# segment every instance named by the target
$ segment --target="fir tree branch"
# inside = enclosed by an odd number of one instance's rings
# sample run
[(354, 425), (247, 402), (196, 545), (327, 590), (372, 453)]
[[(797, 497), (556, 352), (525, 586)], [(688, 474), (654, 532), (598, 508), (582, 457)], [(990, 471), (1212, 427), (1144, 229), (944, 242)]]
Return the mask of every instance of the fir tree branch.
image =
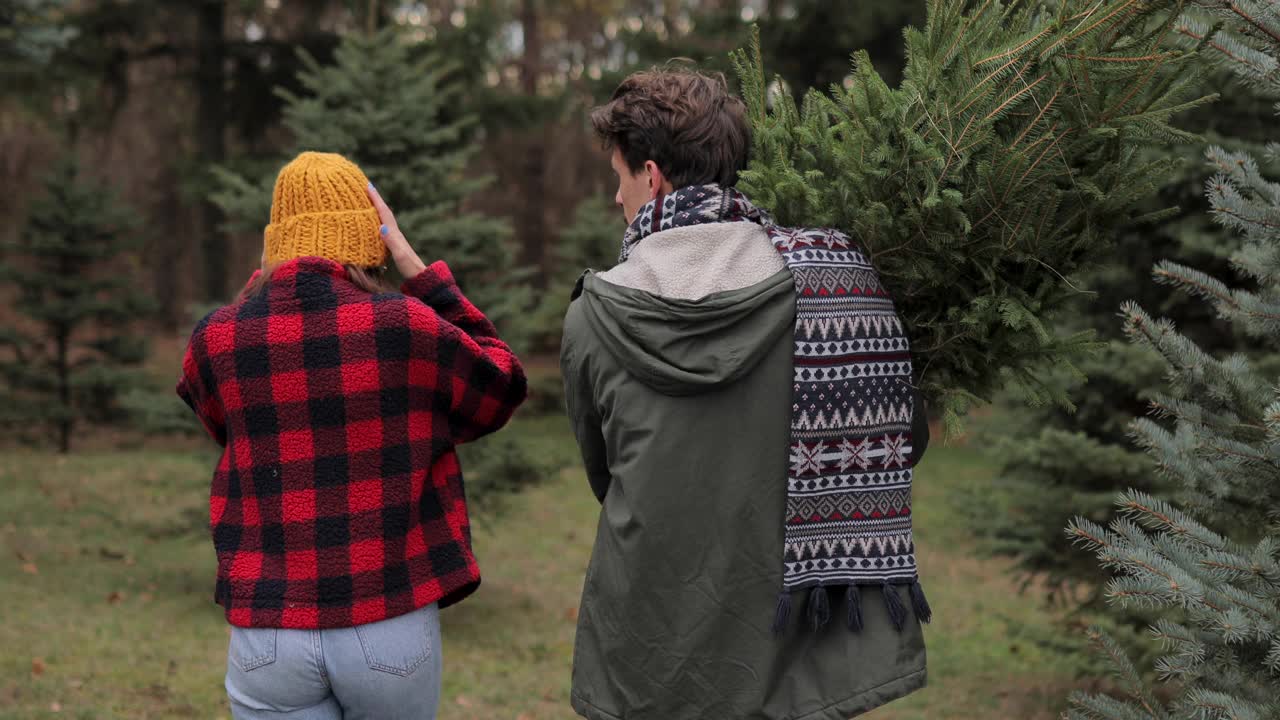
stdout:
[[(961, 100), (965, 102), (957, 109), (956, 114), (963, 114), (968, 111), (971, 106), (983, 97), (982, 92), (985, 88), (986, 84), (1001, 74), (1008, 68), (1017, 63), (1020, 58), (1016, 57), (1010, 60), (992, 72), (977, 83), (974, 86)], [(1024, 70), (1031, 65), (1031, 60), (1026, 60), (1024, 64)]]
[[(1048, 25), (1039, 32), (1018, 45), (1006, 51), (979, 60), (974, 63), (975, 68), (985, 65), (989, 62), (1011, 56), (1017, 59), (1017, 55), (1025, 48), (1033, 44), (1045, 36), (1050, 34), (1057, 28), (1052, 25)], [(1008, 63), (1001, 67), (1008, 67)]]
[(1171, 51), (1140, 56), (1114, 57), (1093, 55), (1073, 54), (1063, 54), (1064, 58), (1088, 61), (1091, 62), (1116, 63), (1130, 64), (1135, 63), (1148, 63), (1154, 61), (1162, 61), (1177, 56), (1174, 52)]
[(1233, 311), (1253, 318), (1280, 321), (1280, 315), (1245, 311), (1232, 292), (1224, 290), (1196, 281), (1192, 278), (1178, 275), (1170, 271), (1169, 266), (1163, 264), (1156, 267), (1153, 271), (1153, 276), (1159, 280), (1178, 286), (1190, 287), (1193, 293), (1209, 298), (1219, 304), (1229, 308)]
[[(1229, 59), (1240, 64), (1249, 66), (1259, 73), (1265, 72), (1267, 69), (1248, 59), (1238, 54), (1232, 52), (1222, 44), (1211, 40), (1208, 45)], [(1177, 32), (1198, 42), (1202, 42), (1207, 38), (1212, 36), (1209, 33), (1203, 34), (1196, 34), (1187, 24), (1183, 24), (1175, 29)]]
[(1236, 1), (1232, 0), (1226, 0), (1227, 6), (1237, 15), (1261, 32), (1265, 34), (1278, 43), (1280, 43), (1280, 34), (1264, 25), (1255, 18), (1244, 11)]
[(1139, 82), (1132, 83), (1129, 92), (1117, 103), (1103, 113), (1100, 119), (1100, 124), (1104, 124), (1112, 119), (1113, 115), (1125, 107), (1134, 98), (1137, 93), (1145, 88), (1155, 74), (1160, 65), (1156, 63), (1152, 63)]
[(1011, 143), (1009, 147), (1010, 151), (1016, 150), (1026, 136), (1043, 118), (1048, 111), (1054, 104), (1062, 92), (1062, 88), (1058, 88), (1054, 93), (1039, 110), (1035, 117)]
[[(1064, 44), (1079, 38), (1091, 32), (1104, 24), (1113, 18), (1118, 14), (1130, 12), (1140, 0), (1129, 0), (1116, 8), (1111, 12), (1095, 21), (1094, 23), (1065, 37), (1053, 46), (1041, 52), (1041, 57), (1043, 58), (1058, 45)], [(1091, 10), (1090, 15), (1094, 12), (1098, 6), (1096, 5), (1095, 10)]]
[(993, 0), (984, 0), (983, 4), (967, 17), (964, 23), (959, 30), (953, 36), (952, 42), (944, 52), (942, 57), (947, 58), (950, 57), (962, 39), (966, 37), (966, 33), (969, 29), (974, 20), (985, 13)]
[(1280, 470), (1280, 465), (1278, 465), (1269, 458), (1261, 455), (1241, 452), (1222, 445), (1210, 443), (1206, 447), (1222, 454), (1234, 457), (1243, 460), (1250, 460), (1264, 464)]

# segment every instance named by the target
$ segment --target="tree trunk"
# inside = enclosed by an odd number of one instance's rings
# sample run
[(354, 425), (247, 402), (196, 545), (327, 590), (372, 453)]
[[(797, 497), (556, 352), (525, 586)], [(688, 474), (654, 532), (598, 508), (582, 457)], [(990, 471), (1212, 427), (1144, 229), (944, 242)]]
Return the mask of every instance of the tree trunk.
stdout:
[(71, 405), (70, 369), (69, 364), (69, 329), (60, 327), (56, 331), (57, 367), (59, 399), (61, 403), (60, 413), (58, 421), (59, 441), (59, 449), (62, 454), (69, 454), (73, 417)]
[[(545, 257), (545, 203), (544, 180), (546, 161), (546, 122), (538, 122), (538, 129), (528, 133), (529, 146), (526, 150), (522, 170), (523, 202), (516, 233), (520, 248), (521, 266), (535, 268), (534, 282), (537, 287), (545, 287), (545, 274), (543, 266)], [(541, 62), (541, 41), (537, 0), (522, 0), (521, 17), (523, 36), (523, 55), (520, 67), (522, 92), (531, 99), (538, 95), (538, 80)]]
[[(201, 0), (198, 10), (197, 51), (197, 134), (199, 167), (205, 171), (225, 160), (225, 70), (226, 46), (224, 33), (225, 15), (225, 0)], [(203, 264), (203, 300), (220, 301), (225, 299), (229, 253), (226, 237), (221, 228), (223, 213), (209, 199), (201, 199), (199, 207), (199, 223)]]

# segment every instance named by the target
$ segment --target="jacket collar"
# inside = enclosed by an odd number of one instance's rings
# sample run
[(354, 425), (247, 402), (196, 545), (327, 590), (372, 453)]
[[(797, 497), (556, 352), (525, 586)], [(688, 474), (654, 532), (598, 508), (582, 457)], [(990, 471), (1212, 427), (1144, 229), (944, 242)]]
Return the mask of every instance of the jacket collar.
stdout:
[(300, 275), (309, 274), (329, 275), (338, 278), (347, 279), (346, 269), (340, 264), (332, 260), (314, 256), (304, 256), (289, 260), (276, 266), (272, 274), (272, 280), (284, 280), (295, 278)]
[(625, 262), (636, 244), (651, 234), (670, 229), (708, 223), (739, 222), (753, 222), (766, 226), (772, 226), (772, 220), (767, 214), (753, 206), (745, 196), (734, 188), (711, 184), (686, 186), (650, 201), (639, 210), (625, 232), (618, 263)]

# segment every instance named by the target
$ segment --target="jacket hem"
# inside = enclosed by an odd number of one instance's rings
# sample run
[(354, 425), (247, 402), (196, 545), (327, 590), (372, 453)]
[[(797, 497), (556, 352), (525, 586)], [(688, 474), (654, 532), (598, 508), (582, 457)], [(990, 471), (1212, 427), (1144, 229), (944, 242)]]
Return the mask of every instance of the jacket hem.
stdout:
[[(927, 683), (927, 670), (922, 668), (835, 702), (819, 710), (797, 716), (787, 716), (779, 720), (846, 720), (880, 707), (925, 687)], [(579, 716), (592, 720), (627, 720), (625, 716), (612, 714), (592, 704), (574, 691), (571, 695), (571, 707)]]
[[(481, 583), (481, 578), (477, 575), (452, 587), (442, 589), (437, 593), (428, 593), (423, 598), (412, 603), (412, 607), (407, 607), (394, 611), (385, 612), (358, 622), (344, 621), (321, 621), (322, 614), (316, 605), (294, 605), (289, 608), (289, 616), (295, 621), (285, 621), (285, 609), (269, 608), (256, 608), (249, 604), (227, 604), (215, 597), (215, 603), (221, 606), (228, 625), (246, 628), (265, 628), (311, 630), (333, 629), (357, 626), (389, 619), (418, 610), (434, 603), (443, 609), (460, 602), (475, 592)], [(250, 615), (249, 622), (239, 622), (239, 616), (247, 611)], [(309, 616), (315, 612), (315, 621), (297, 621), (297, 619)], [(359, 599), (351, 604), (359, 604)]]

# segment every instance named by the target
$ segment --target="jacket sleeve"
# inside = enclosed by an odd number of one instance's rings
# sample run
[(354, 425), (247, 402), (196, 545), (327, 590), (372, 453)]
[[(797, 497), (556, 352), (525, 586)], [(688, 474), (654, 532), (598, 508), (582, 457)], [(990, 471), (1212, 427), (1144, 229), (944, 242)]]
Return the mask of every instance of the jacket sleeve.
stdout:
[(203, 323), (194, 331), (184, 354), (182, 365), (182, 376), (177, 383), (176, 391), (180, 398), (190, 407), (210, 436), (221, 446), (226, 446), (226, 433), (224, 412), (212, 389), (205, 382), (205, 377), (200, 370), (195, 351), (201, 342), (200, 335)]
[(566, 315), (562, 339), (560, 364), (563, 381), (567, 414), (582, 455), (589, 484), (597, 499), (603, 503), (611, 482), (611, 478), (602, 428), (601, 416), (597, 408), (587, 366), (588, 359), (581, 352), (581, 334), (585, 331), (580, 304), (576, 301), (571, 303)]
[(439, 327), (429, 329), (437, 348), (433, 361), (438, 364), (426, 371), (433, 376), (429, 384), (443, 391), (448, 398), (451, 436), (455, 443), (467, 442), (493, 432), (504, 426), (527, 395), (527, 380), (521, 363), (508, 346), (498, 338), (496, 328), (462, 293), (445, 261), (437, 261), (403, 284), (402, 293), (428, 306), (434, 315), (428, 322), (439, 322)]
[(921, 460), (928, 446), (930, 438), (929, 420), (925, 401), (922, 393), (917, 390), (913, 393), (914, 397), (914, 402), (912, 428), (912, 448), (910, 460), (913, 468)]

